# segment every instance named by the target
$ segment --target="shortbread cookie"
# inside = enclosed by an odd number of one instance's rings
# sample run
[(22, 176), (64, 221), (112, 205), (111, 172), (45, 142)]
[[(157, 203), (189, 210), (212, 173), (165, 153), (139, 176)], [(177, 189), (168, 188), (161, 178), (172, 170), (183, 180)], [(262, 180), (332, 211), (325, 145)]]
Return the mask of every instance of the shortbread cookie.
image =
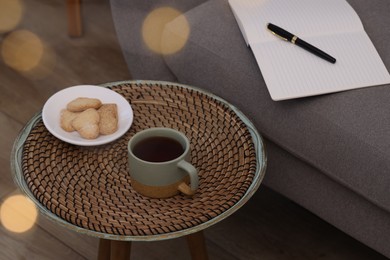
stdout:
[(100, 118), (99, 114), (96, 109), (90, 108), (82, 112), (72, 121), (72, 125), (74, 128), (81, 136), (82, 137), (86, 139), (94, 139), (98, 137), (99, 135), (99, 124)]
[(100, 119), (99, 126), (100, 134), (106, 135), (111, 134), (117, 131), (118, 127), (118, 118), (117, 105), (115, 104), (103, 104), (98, 110), (99, 116), (100, 114)]
[(77, 112), (71, 112), (65, 109), (64, 108), (61, 112), (61, 116), (60, 123), (62, 129), (68, 132), (76, 131), (72, 125), (72, 121), (80, 114)]
[(98, 109), (102, 104), (102, 102), (98, 99), (94, 98), (80, 97), (73, 100), (67, 104), (67, 109), (72, 112), (81, 112), (90, 108)]

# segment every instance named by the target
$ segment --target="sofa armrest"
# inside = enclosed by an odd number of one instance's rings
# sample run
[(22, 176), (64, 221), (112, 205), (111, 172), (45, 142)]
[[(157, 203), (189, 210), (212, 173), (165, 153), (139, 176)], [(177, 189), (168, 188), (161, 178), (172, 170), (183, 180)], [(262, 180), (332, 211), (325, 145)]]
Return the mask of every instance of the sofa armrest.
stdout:
[(133, 79), (150, 79), (175, 81), (176, 79), (164, 62), (162, 54), (154, 52), (143, 42), (142, 31), (143, 22), (150, 12), (157, 8), (164, 7), (172, 7), (182, 14), (207, 0), (193, 0), (189, 1), (171, 0), (150, 1), (138, 0), (110, 0), (113, 19), (119, 42), (121, 46), (124, 56)]

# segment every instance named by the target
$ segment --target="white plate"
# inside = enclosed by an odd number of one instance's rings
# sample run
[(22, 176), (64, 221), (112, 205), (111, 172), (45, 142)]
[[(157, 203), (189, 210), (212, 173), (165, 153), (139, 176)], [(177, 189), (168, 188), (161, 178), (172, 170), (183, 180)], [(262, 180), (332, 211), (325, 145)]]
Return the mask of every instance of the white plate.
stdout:
[[(60, 91), (55, 94), (48, 99), (43, 107), (42, 116), (43, 121), (48, 131), (56, 137), (66, 142), (77, 145), (84, 146), (93, 146), (105, 144), (113, 141), (125, 134), (130, 127), (133, 121), (133, 111), (128, 101), (122, 96), (116, 92), (104, 87), (89, 85), (80, 85), (67, 88)], [(118, 110), (118, 129), (115, 133), (108, 135), (101, 135), (97, 138), (91, 140), (82, 138), (76, 131), (72, 132), (68, 132), (62, 129), (60, 125), (60, 118), (61, 110), (66, 108), (67, 104), (78, 97), (84, 97), (101, 99), (102, 103), (116, 103)]]

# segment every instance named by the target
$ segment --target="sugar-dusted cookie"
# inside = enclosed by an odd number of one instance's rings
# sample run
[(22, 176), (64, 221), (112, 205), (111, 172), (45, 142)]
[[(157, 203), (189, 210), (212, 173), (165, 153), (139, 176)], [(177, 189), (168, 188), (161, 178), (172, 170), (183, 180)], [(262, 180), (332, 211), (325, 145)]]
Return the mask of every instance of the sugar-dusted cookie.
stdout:
[(102, 104), (102, 103), (99, 99), (93, 98), (82, 97), (78, 97), (67, 104), (67, 109), (72, 112), (81, 112), (87, 109), (91, 108), (98, 109)]
[(98, 137), (99, 135), (99, 125), (100, 118), (99, 114), (96, 109), (90, 108), (82, 112), (72, 121), (72, 125), (74, 128), (83, 138), (88, 139), (94, 139)]
[(111, 134), (117, 131), (118, 127), (118, 118), (117, 105), (113, 103), (111, 104), (103, 104), (98, 110), (99, 116), (100, 114), (100, 119), (99, 126), (100, 134), (106, 135)]
[(71, 112), (65, 109), (64, 108), (61, 112), (60, 121), (60, 125), (62, 129), (68, 132), (76, 131), (72, 125), (72, 121), (80, 114), (77, 112)]

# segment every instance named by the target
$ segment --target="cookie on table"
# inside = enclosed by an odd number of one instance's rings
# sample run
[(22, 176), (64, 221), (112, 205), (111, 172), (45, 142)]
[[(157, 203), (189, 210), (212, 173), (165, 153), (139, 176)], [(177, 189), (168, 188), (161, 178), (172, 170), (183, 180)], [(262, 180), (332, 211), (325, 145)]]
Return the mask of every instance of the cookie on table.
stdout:
[(74, 127), (72, 125), (72, 121), (80, 114), (77, 112), (71, 112), (65, 109), (64, 108), (61, 112), (60, 123), (61, 128), (66, 131), (69, 132), (75, 131)]
[(90, 108), (82, 112), (72, 121), (72, 125), (75, 130), (80, 134), (80, 136), (86, 139), (94, 139), (98, 137), (99, 135), (99, 124), (100, 118), (99, 114), (96, 109), (92, 108)]
[(98, 110), (98, 112), (100, 116), (99, 126), (100, 134), (106, 135), (111, 134), (117, 131), (118, 127), (118, 118), (117, 105), (112, 103), (113, 104), (109, 103), (110, 104), (103, 104)]
[(90, 108), (99, 109), (102, 104), (102, 103), (99, 99), (93, 98), (82, 97), (78, 97), (67, 104), (67, 110), (71, 111), (72, 112), (81, 112)]

